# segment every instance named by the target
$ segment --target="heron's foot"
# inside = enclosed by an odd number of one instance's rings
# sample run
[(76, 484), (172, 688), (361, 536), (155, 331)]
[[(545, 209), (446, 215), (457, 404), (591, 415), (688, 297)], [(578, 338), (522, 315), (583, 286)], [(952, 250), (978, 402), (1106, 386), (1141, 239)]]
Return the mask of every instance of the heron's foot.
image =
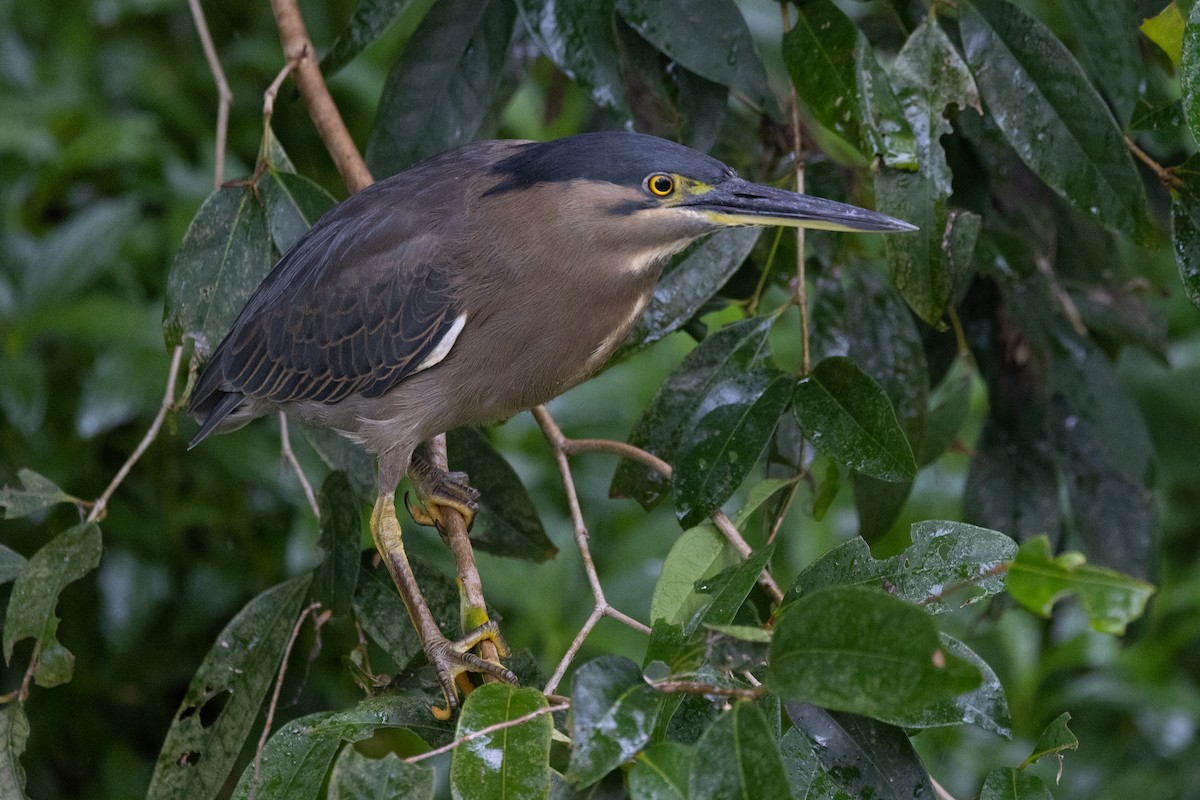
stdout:
[(448, 472), (438, 469), (422, 458), (414, 457), (408, 473), (421, 507), (406, 502), (409, 512), (418, 524), (435, 526), (440, 531), (446, 531), (443, 509), (448, 508), (453, 509), (462, 515), (469, 529), (478, 510), (479, 492), (470, 485), (465, 472)]
[(470, 692), (471, 683), (459, 677), (472, 672), (490, 675), (501, 681), (512, 684), (517, 684), (516, 675), (504, 666), (482, 658), (470, 651), (484, 641), (491, 641), (502, 659), (511, 655), (511, 651), (500, 632), (498, 625), (493, 621), (489, 620), (456, 641), (447, 640), (440, 632), (427, 632), (423, 634), (423, 644), (427, 659), (434, 669), (446, 701), (445, 708), (433, 707), (432, 714), (439, 719), (448, 720), (459, 709), (459, 687), (462, 686), (464, 695)]

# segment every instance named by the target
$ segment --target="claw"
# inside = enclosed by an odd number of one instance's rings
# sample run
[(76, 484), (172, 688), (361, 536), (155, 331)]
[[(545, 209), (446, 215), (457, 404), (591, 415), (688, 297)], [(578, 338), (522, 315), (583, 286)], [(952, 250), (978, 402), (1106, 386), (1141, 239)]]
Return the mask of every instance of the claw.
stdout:
[(469, 485), (466, 472), (447, 472), (437, 469), (423, 459), (414, 457), (409, 470), (409, 476), (422, 508), (410, 503), (406, 494), (405, 502), (410, 514), (418, 524), (437, 527), (440, 532), (446, 528), (442, 513), (442, 508), (451, 508), (461, 513), (469, 530), (479, 507), (479, 492)]

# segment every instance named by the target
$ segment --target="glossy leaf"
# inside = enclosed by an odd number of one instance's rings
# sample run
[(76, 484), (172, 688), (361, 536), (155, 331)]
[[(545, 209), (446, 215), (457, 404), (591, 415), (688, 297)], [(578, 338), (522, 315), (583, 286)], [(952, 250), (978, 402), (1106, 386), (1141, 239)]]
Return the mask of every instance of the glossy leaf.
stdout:
[(367, 147), (367, 164), (376, 176), (394, 175), (422, 158), (474, 140), (497, 97), (503, 76), (516, 15), (515, 5), (505, 0), (445, 0), (434, 5), (410, 38), (408, 44), (388, 75), (377, 111), (377, 119)]
[(1172, 236), (1176, 261), (1185, 293), (1194, 305), (1200, 308), (1200, 156), (1192, 156), (1176, 169), (1176, 176), (1182, 181), (1173, 194), (1171, 207), (1173, 227)]
[(17, 474), (19, 485), (0, 488), (0, 504), (4, 509), (3, 519), (14, 519), (32, 514), (60, 503), (76, 503), (78, 499), (68, 494), (47, 478), (27, 468), (20, 468)]
[(252, 797), (258, 800), (316, 800), (330, 766), (342, 742), (337, 737), (314, 737), (310, 732), (312, 725), (328, 718), (332, 712), (316, 712), (293, 720), (276, 731), (266, 743), (257, 773), (253, 762), (247, 765), (231, 796), (232, 800), (247, 800)]
[(254, 190), (250, 187), (230, 186), (218, 190), (207, 199), (191, 222), (173, 262), (167, 283), (167, 296), (164, 314), (164, 336), (169, 347), (181, 344), (187, 339), (195, 340), (197, 354), (203, 358), (208, 357), (228, 330), (253, 290), (273, 266), (274, 255), (265, 212)]
[[(769, 544), (752, 553), (742, 562), (708, 579), (698, 582), (697, 589), (710, 595), (712, 601), (698, 622), (707, 625), (728, 625), (732, 622), (770, 560), (774, 550), (773, 544)], [(685, 632), (692, 632), (685, 627)]]
[(1007, 738), (1012, 738), (1012, 722), (1006, 695), (998, 677), (991, 667), (976, 653), (962, 642), (944, 633), (939, 633), (939, 639), (945, 651), (973, 665), (979, 670), (982, 680), (978, 687), (949, 699), (942, 700), (916, 713), (887, 720), (890, 723), (906, 729), (919, 729), (974, 724)]
[(320, 561), (314, 571), (311, 595), (338, 618), (344, 616), (350, 609), (358, 579), (362, 532), (361, 506), (344, 472), (334, 471), (328, 476), (322, 486), (318, 498), (318, 506), (320, 511), (317, 550)]
[(731, 709), (715, 721), (696, 744), (688, 781), (688, 797), (694, 800), (758, 797), (780, 798), (791, 796), (779, 752), (776, 735), (772, 732), (762, 711), (752, 702), (736, 702)]
[(547, 706), (547, 699), (538, 689), (500, 684), (486, 684), (477, 688), (467, 697), (458, 720), (456, 738), (470, 738), (454, 750), (450, 770), (450, 779), (454, 797), (466, 800), (488, 800), (499, 797), (544, 798), (550, 793), (549, 758), (553, 723), (548, 713), (488, 734), (478, 734), (482, 729), (502, 723), (511, 722)]
[(825, 359), (818, 363), (811, 374), (797, 383), (794, 400), (796, 417), (802, 431), (818, 450), (845, 465), (871, 476), (894, 481), (912, 480), (916, 473), (916, 466), (910, 446), (898, 422), (891, 403), (879, 385), (862, 371), (851, 359), (839, 356)]
[(752, 227), (726, 230), (704, 239), (689, 249), (659, 281), (647, 309), (617, 354), (618, 358), (641, 349), (677, 330), (695, 316), (740, 267), (758, 239), (761, 229)]
[(585, 663), (576, 672), (572, 682), (571, 718), (573, 722), (574, 740), (566, 778), (580, 787), (588, 787), (637, 754), (649, 741), (660, 712), (663, 696), (648, 685), (635, 662), (616, 656), (605, 656)]
[[(226, 779), (253, 726), (264, 697), (278, 670), (285, 645), (308, 588), (310, 576), (305, 574), (270, 588), (253, 599), (226, 625), (192, 679), (160, 750), (147, 798), (214, 797)], [(214, 720), (204, 707), (211, 702), (220, 707)]]
[(1044, 757), (1051, 755), (1057, 756), (1061, 759), (1063, 752), (1078, 749), (1079, 745), (1078, 739), (1068, 726), (1071, 716), (1069, 712), (1064, 712), (1049, 724), (1039, 736), (1036, 742), (1032, 754), (1022, 763), (1022, 768), (1032, 764)]
[(304, 176), (270, 167), (260, 179), (258, 186), (262, 196), (272, 240), (279, 253), (285, 253), (326, 212), (336, 204), (336, 200), (317, 184)]
[(933, 613), (940, 613), (993, 596), (1004, 588), (1003, 567), (1015, 558), (1018, 548), (1013, 540), (998, 532), (954, 521), (927, 520), (913, 524), (911, 528), (912, 545), (897, 556), (875, 560), (863, 538), (852, 539), (824, 554), (802, 571), (785, 598), (785, 604), (798, 596), (832, 586), (856, 585), (883, 586), (890, 592)]
[(384, 694), (365, 699), (342, 711), (333, 712), (323, 719), (313, 719), (306, 732), (312, 738), (335, 738), (349, 743), (369, 739), (378, 729), (401, 728), (409, 730), (432, 747), (442, 746), (452, 740), (454, 731), (449, 724), (435, 719), (430, 712), (431, 706), (441, 701), (441, 697), (412, 691), (401, 694)]
[(1136, 37), (1131, 34), (1138, 24), (1140, 15), (1129, 5), (1101, 0), (1067, 0), (1063, 4), (1078, 40), (1080, 58), (1096, 86), (1107, 97), (1121, 127), (1128, 125), (1139, 91), (1138, 83), (1146, 77)]
[(22, 704), (11, 702), (0, 708), (0, 796), (17, 800), (28, 800), (25, 790), (26, 776), (20, 760), (24, 753), (30, 730), (28, 721)]
[(693, 588), (698, 580), (728, 565), (730, 558), (725, 540), (712, 524), (705, 523), (685, 531), (678, 537), (665, 558), (653, 591), (650, 609), (650, 621), (662, 620), (674, 624), (684, 624), (708, 601)]
[(694, 526), (718, 510), (747, 477), (765, 448), (793, 392), (794, 380), (778, 371), (763, 369), (742, 374), (716, 384), (698, 405), (680, 441), (672, 481), (672, 490), (677, 516), (684, 528)]
[(501, 454), (497, 452), (483, 432), (474, 428), (463, 428), (448, 433), (447, 444), (451, 469), (468, 472), (472, 486), (480, 492), (480, 508), (471, 532), (472, 543), (481, 550), (498, 555), (538, 562), (552, 558), (559, 551), (547, 536), (537, 510), (519, 477)]
[(1128, 235), (1139, 243), (1147, 243), (1154, 234), (1143, 187), (1125, 145), (1121, 130), (1072, 55), (1052, 33), (1013, 4), (999, 0), (964, 0), (960, 8), (960, 25), (965, 53), (990, 113), (1020, 158), (1048, 185), (1096, 223)]
[[(407, 667), (415, 657), (424, 654), (421, 641), (411, 623), (407, 611), (386, 569), (382, 565), (374, 568), (364, 568), (358, 580), (353, 605), (356, 618), (373, 640), (386, 650), (398, 666)], [(459, 594), (453, 583), (445, 574), (410, 552), (409, 559), (421, 590), (440, 629), (447, 633), (458, 630), (461, 625)]]
[(1088, 565), (1081, 554), (1072, 551), (1052, 557), (1048, 537), (1042, 536), (1030, 539), (1021, 546), (1014, 562), (1009, 566), (1006, 589), (1013, 598), (1030, 610), (1047, 617), (1059, 600), (1071, 594), (1077, 595), (1094, 629), (1107, 633), (1122, 634), (1129, 623), (1141, 616), (1149, 599), (1156, 589), (1153, 585), (1105, 568)]
[(777, 105), (768, 85), (765, 68), (750, 31), (737, 6), (730, 0), (616, 0), (616, 10), (628, 24), (655, 47), (685, 68), (709, 80), (729, 87), (744, 96), (759, 109), (768, 113), (777, 113)]
[(621, 78), (617, 47), (613, 29), (614, 0), (517, 0), (517, 5), (524, 22), (541, 51), (570, 79), (586, 87), (593, 102), (616, 113), (621, 119), (629, 119), (632, 113)]
[(858, 100), (862, 108), (862, 115), (869, 139), (878, 143), (876, 154), (883, 165), (890, 168), (910, 171), (918, 168), (917, 156), (918, 146), (912, 129), (903, 115), (889, 78), (877, 59), (869, 42), (860, 34), (855, 52), (855, 74), (858, 87)]
[(390, 751), (377, 759), (365, 757), (352, 747), (345, 747), (337, 759), (329, 778), (329, 800), (376, 800), (380, 798), (403, 798), (407, 800), (434, 800), (434, 772), (427, 764), (406, 762)]
[(100, 528), (93, 523), (81, 523), (54, 537), (31, 556), (15, 579), (6, 609), (3, 634), (3, 649), (6, 663), (11, 663), (14, 645), (25, 638), (36, 638), (40, 647), (39, 662), (35, 676), (38, 686), (50, 687), (70, 681), (74, 658), (56, 639), (58, 620), (55, 611), (61, 593), (66, 586), (86, 575), (99, 565), (102, 548)]
[(1053, 800), (1052, 794), (1040, 778), (1022, 770), (1014, 768), (997, 768), (988, 773), (983, 784), (979, 800)]
[(1183, 93), (1182, 104), (1185, 119), (1194, 140), (1200, 141), (1200, 14), (1193, 5), (1183, 29), (1180, 75)]
[(694, 756), (693, 748), (673, 741), (662, 741), (649, 746), (640, 752), (634, 764), (626, 776), (627, 786), (631, 800), (688, 800), (688, 779)]
[(901, 729), (864, 717), (824, 709), (804, 703), (787, 703), (785, 710), (794, 727), (782, 739), (781, 744), (792, 785), (805, 791), (794, 796), (825, 800), (872, 797), (884, 800), (908, 800), (919, 797), (935, 797), (933, 786), (907, 735)]
[(320, 65), (322, 73), (326, 79), (331, 77), (377, 39), (404, 11), (410, 4), (412, 0), (359, 0), (346, 26), (338, 35), (330, 49), (321, 59)]
[(975, 449), (964, 492), (964, 518), (974, 524), (1005, 531), (1020, 540), (1044, 531), (1058, 531), (1062, 515), (1057, 470), (1047, 439), (1045, 408), (1036, 401), (1027, 402), (1020, 415), (1006, 415), (1005, 419), (987, 419)]
[[(712, 388), (723, 381), (742, 374), (761, 361), (768, 351), (768, 339), (774, 317), (754, 317), (725, 327), (709, 336), (695, 348), (667, 378), (632, 431), (629, 442), (648, 451), (670, 463), (676, 460), (676, 451), (687, 424), (702, 400), (711, 393)], [(610, 490), (610, 496), (635, 498), (648, 509), (656, 505), (669, 488), (669, 481), (646, 466), (623, 459), (618, 465)]]
[(881, 591), (859, 587), (836, 587), (806, 594), (779, 613), (769, 651), (766, 687), (781, 698), (814, 703), (823, 707), (885, 719), (905, 716), (977, 687), (981, 678), (977, 669), (942, 649), (934, 623), (918, 608)]

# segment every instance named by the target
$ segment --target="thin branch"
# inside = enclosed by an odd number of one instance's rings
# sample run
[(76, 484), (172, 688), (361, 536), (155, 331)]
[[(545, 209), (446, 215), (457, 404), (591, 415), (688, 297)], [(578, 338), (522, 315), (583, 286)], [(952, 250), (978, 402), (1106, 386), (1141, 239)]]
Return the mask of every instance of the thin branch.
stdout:
[(313, 488), (297, 458), (290, 443), (289, 427), (287, 415), (282, 410), (278, 412), (280, 424), (281, 453), (284, 460), (296, 474), (309, 505), (315, 517), (320, 518), (320, 512), (316, 497)]
[[(249, 788), (248, 800), (254, 800), (259, 783), (262, 757), (271, 730), (290, 656), (305, 619), (322, 604), (314, 601), (301, 611), (294, 625), (283, 652), (271, 700), (267, 710), (265, 723), (256, 748), (253, 778)], [(321, 623), (314, 614), (315, 623), (318, 627)]]
[(28, 697), (30, 688), (33, 681), (40, 658), (41, 640), (36, 639), (26, 669), (19, 687), (13, 691), (0, 696), (0, 704), (8, 703), (15, 700), (22, 705)]
[(135, 464), (141, 458), (158, 436), (167, 414), (175, 405), (175, 387), (183, 350), (180, 344), (173, 349), (165, 391), (159, 409), (147, 431), (134, 450), (122, 465), (102, 494), (95, 500), (87, 517), (87, 522), (97, 522), (104, 518), (108, 501), (127, 477)]
[(1130, 152), (1151, 170), (1162, 185), (1168, 189), (1177, 189), (1183, 186), (1183, 182), (1172, 169), (1164, 167), (1138, 146), (1129, 136), (1125, 136), (1124, 141)]
[(709, 696), (715, 696), (734, 697), (753, 700), (761, 698), (765, 693), (763, 689), (759, 687), (744, 688), (736, 687), (722, 687), (701, 682), (689, 681), (667, 681), (649, 682), (650, 686), (665, 693), (697, 694)]
[[(795, 300), (800, 316), (802, 354), (802, 375), (808, 375), (811, 370), (811, 363), (805, 257), (805, 229), (797, 227), (795, 231), (797, 246), (797, 254)], [(803, 141), (797, 93), (794, 85), (789, 79), (790, 101), (790, 110), (793, 159), (795, 174), (795, 192), (805, 193), (805, 164), (803, 154)], [(780, 6), (783, 34), (787, 34), (791, 27), (790, 15), (786, 1), (781, 1)]]
[(218, 91), (218, 108), (215, 140), (214, 177), (215, 188), (219, 188), (224, 183), (224, 167), (229, 117), (233, 96), (222, 68), (199, 0), (189, 0), (189, 5), (207, 63)]
[(599, 605), (595, 605), (588, 618), (578, 632), (560, 660), (554, 672), (549, 679), (543, 689), (543, 694), (552, 694), (556, 692), (570, 665), (574, 660), (582, 646), (600, 619), (604, 617), (603, 608)]
[(345, 183), (351, 192), (356, 192), (371, 184), (373, 180), (329, 92), (319, 67), (314, 50), (296, 0), (271, 0), (271, 6), (279, 32), (285, 58), (295, 64), (293, 75), (300, 93), (306, 104), (311, 119)]
[(530, 721), (542, 716), (559, 712), (568, 709), (570, 704), (558, 704), (543, 707), (516, 718), (493, 724), (472, 732), (447, 744), (429, 751), (404, 759), (409, 763), (415, 763), (441, 755), (471, 741)]

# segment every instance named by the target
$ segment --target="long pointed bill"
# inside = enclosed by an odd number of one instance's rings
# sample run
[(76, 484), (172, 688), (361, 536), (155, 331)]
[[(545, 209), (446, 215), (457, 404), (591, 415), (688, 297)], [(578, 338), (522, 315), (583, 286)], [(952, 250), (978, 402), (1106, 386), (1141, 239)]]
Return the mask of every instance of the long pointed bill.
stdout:
[(916, 226), (892, 217), (850, 205), (749, 182), (736, 178), (724, 182), (708, 191), (691, 198), (682, 205), (705, 214), (719, 224), (733, 226), (766, 226), (773, 225), (853, 232), (900, 232), (917, 230)]

